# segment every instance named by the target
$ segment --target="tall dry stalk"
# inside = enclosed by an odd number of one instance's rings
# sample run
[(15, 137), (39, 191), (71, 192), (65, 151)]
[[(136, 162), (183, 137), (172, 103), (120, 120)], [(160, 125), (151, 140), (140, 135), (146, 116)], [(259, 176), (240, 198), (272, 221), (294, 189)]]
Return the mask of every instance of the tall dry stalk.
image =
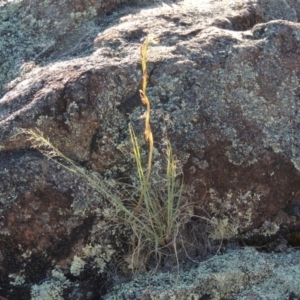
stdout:
[[(136, 216), (140, 210), (141, 205), (144, 197), (144, 194), (147, 189), (149, 182), (151, 174), (152, 162), (154, 142), (150, 124), (150, 115), (151, 109), (150, 102), (147, 96), (146, 92), (148, 80), (147, 69), (147, 51), (150, 44), (155, 44), (159, 43), (159, 39), (155, 36), (153, 34), (149, 34), (142, 45), (140, 50), (140, 54), (142, 65), (142, 89), (140, 90), (140, 94), (141, 100), (146, 107), (146, 110), (143, 116), (145, 120), (145, 140), (149, 143), (149, 147), (148, 166), (146, 179), (143, 183), (141, 194), (138, 202), (135, 209), (134, 214)], [(133, 130), (131, 127), (131, 138)]]

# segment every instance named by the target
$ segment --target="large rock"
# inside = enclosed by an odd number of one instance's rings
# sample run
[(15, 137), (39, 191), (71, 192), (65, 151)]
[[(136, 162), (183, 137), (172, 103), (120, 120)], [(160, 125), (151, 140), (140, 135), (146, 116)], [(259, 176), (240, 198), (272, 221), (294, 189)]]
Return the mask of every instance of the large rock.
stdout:
[[(49, 1), (34, 1), (26, 8), (27, 2), (10, 1), (1, 7), (0, 16), (3, 20), (1, 32), (8, 30), (4, 37), (1, 57), (8, 60), (2, 66), (0, 113), (1, 168), (0, 172), (1, 210), (1, 277), (4, 297), (22, 299), (48, 299), (83, 299), (88, 292), (92, 300), (105, 292), (105, 287), (97, 289), (99, 282), (106, 280), (104, 271), (110, 261), (119, 255), (123, 232), (107, 225), (115, 210), (83, 181), (29, 148), (31, 144), (25, 136), (20, 134), (20, 128), (39, 129), (62, 152), (88, 169), (98, 172), (108, 178), (133, 177), (134, 170), (128, 126), (131, 120), (142, 140), (144, 122), (138, 119), (143, 112), (138, 93), (141, 77), (139, 57), (139, 47), (144, 37), (151, 31), (161, 36), (161, 43), (149, 49), (149, 82), (148, 95), (152, 105), (152, 125), (156, 150), (153, 177), (158, 176), (164, 155), (166, 132), (183, 169), (186, 184), (193, 188), (193, 196), (190, 201), (195, 203), (195, 213), (211, 217), (216, 227), (211, 238), (229, 238), (240, 233), (267, 235), (299, 230), (300, 159), (299, 148), (299, 64), (300, 27), (297, 23), (300, 9), (298, 1), (271, 0), (247, 1), (242, 0), (204, 1), (185, 0), (177, 3), (159, 3), (146, 9), (120, 8), (107, 17), (102, 14), (116, 6), (117, 1), (107, 1), (103, 11), (95, 1), (82, 1), (48, 5)], [(61, 23), (48, 22), (48, 17), (54, 14), (60, 22), (61, 14), (68, 14)], [(18, 19), (15, 29), (4, 23)], [(42, 23), (27, 22), (31, 15)], [(38, 47), (31, 53), (27, 52), (29, 44)], [(68, 29), (58, 34), (61, 25)], [(20, 69), (21, 63), (25, 58), (28, 62)], [(23, 37), (28, 45), (22, 49)], [(8, 52), (13, 43), (16, 51)], [(46, 44), (38, 44), (42, 36)], [(47, 24), (39, 27), (35, 24)]]

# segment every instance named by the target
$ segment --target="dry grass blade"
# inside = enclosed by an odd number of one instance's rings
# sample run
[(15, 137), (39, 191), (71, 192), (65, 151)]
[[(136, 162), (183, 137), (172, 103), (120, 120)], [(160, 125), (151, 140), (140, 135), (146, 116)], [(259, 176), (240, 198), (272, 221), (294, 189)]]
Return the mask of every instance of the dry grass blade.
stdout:
[[(146, 106), (146, 111), (144, 115), (145, 121), (145, 138), (149, 143), (148, 167), (147, 175), (144, 184), (143, 190), (147, 189), (147, 186), (149, 182), (151, 174), (152, 163), (153, 151), (154, 142), (150, 124), (150, 113), (151, 111), (150, 102), (147, 96), (146, 91), (148, 79), (147, 70), (147, 51), (150, 44), (155, 44), (159, 43), (159, 39), (155, 36), (151, 34), (149, 34), (142, 45), (140, 54), (142, 65), (142, 90), (140, 90), (140, 95), (142, 103)], [(137, 215), (140, 209), (143, 199), (143, 191), (141, 194), (135, 210), (134, 214)], [(131, 128), (132, 132), (134, 130)]]

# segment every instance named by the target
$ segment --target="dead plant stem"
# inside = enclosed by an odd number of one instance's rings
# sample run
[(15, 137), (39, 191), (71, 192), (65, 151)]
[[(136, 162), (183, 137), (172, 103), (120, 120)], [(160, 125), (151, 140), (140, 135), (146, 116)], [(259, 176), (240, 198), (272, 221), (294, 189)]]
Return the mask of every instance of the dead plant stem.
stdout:
[(146, 180), (144, 181), (139, 200), (135, 208), (134, 215), (137, 216), (140, 210), (141, 205), (143, 201), (144, 195), (147, 190), (151, 174), (152, 163), (153, 153), (154, 142), (150, 124), (150, 113), (151, 109), (150, 102), (147, 96), (146, 92), (148, 79), (147, 70), (147, 52), (149, 44), (156, 44), (160, 41), (153, 35), (149, 34), (141, 47), (140, 54), (142, 65), (142, 90), (140, 90), (140, 94), (141, 100), (146, 107), (146, 111), (143, 117), (145, 120), (145, 139), (149, 144), (148, 166)]

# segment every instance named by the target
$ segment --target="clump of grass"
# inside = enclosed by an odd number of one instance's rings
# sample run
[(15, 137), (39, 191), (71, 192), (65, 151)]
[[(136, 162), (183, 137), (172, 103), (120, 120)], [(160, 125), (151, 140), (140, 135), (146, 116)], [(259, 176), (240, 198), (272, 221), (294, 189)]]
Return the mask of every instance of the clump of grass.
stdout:
[[(145, 188), (147, 177), (142, 166), (140, 150), (137, 139), (131, 126), (130, 127), (130, 132), (133, 143), (134, 153), (136, 161), (138, 174), (143, 195), (143, 202), (140, 207), (138, 215), (136, 215), (136, 207), (138, 202), (133, 198), (136, 193), (132, 186), (128, 187), (121, 183), (104, 180), (99, 174), (87, 170), (66, 156), (61, 152), (38, 130), (22, 130), (23, 133), (27, 135), (33, 147), (37, 149), (49, 159), (54, 161), (67, 170), (85, 179), (88, 184), (102, 195), (110, 204), (114, 206), (119, 213), (117, 220), (131, 228), (133, 236), (131, 243), (131, 251), (125, 258), (129, 269), (141, 271), (145, 269), (146, 264), (149, 259), (155, 257), (159, 261), (164, 254), (169, 255), (175, 254), (175, 259), (178, 251), (178, 241), (184, 227), (193, 215), (191, 207), (188, 203), (188, 193), (179, 177), (176, 166), (177, 162), (173, 154), (170, 143), (167, 144), (166, 155), (167, 163), (165, 176), (161, 178), (160, 182), (154, 184), (149, 180), (146, 190)], [(127, 208), (126, 203), (130, 203)]]
[(134, 268), (134, 264), (139, 263), (141, 259), (135, 259), (140, 257), (144, 249), (151, 250), (160, 257), (161, 253), (160, 249), (167, 247), (172, 244), (175, 255), (177, 252), (177, 237), (180, 231), (180, 227), (184, 226), (183, 216), (186, 215), (187, 207), (183, 201), (182, 195), (184, 186), (182, 181), (178, 182), (178, 177), (176, 165), (177, 164), (175, 156), (173, 156), (171, 144), (167, 140), (166, 153), (167, 164), (165, 177), (161, 179), (160, 187), (156, 186), (150, 183), (154, 143), (153, 135), (151, 130), (150, 121), (150, 117), (151, 109), (149, 100), (146, 92), (148, 79), (147, 72), (147, 51), (150, 44), (157, 44), (160, 40), (155, 36), (150, 34), (145, 40), (142, 46), (140, 55), (142, 64), (142, 90), (140, 90), (140, 95), (142, 103), (146, 106), (146, 110), (143, 116), (145, 120), (145, 139), (149, 144), (149, 149), (147, 170), (146, 175), (142, 164), (139, 145), (132, 126), (130, 124), (129, 129), (137, 168), (141, 191), (140, 197), (135, 207), (134, 216), (143, 221), (143, 228), (140, 228), (140, 223), (132, 224), (134, 234), (132, 242), (132, 260), (131, 267)]
[[(146, 94), (147, 82), (147, 51), (150, 44), (159, 42), (155, 36), (149, 34), (141, 48), (142, 74), (143, 74), (142, 87), (140, 91), (141, 99), (146, 108), (144, 116), (145, 122), (145, 138), (149, 145), (147, 171), (143, 168), (140, 148), (133, 127), (129, 125), (130, 133), (140, 186), (139, 188), (140, 196), (136, 198), (136, 190), (131, 186), (120, 183), (112, 184), (104, 180), (97, 174), (86, 170), (59, 151), (41, 132), (32, 130), (22, 130), (28, 135), (33, 147), (39, 150), (47, 157), (55, 161), (68, 170), (84, 178), (89, 185), (95, 189), (120, 212), (118, 216), (120, 222), (124, 223), (132, 229), (131, 251), (125, 258), (129, 269), (136, 270), (145, 270), (146, 265), (150, 258), (155, 258), (159, 262), (164, 255), (170, 255), (176, 258), (178, 265), (178, 253), (186, 250), (185, 240), (186, 234), (186, 227), (194, 215), (191, 203), (189, 203), (189, 192), (182, 179), (182, 174), (178, 171), (176, 158), (173, 154), (170, 142), (166, 142), (166, 173), (155, 183), (151, 181), (151, 173), (154, 142), (150, 124), (150, 102)], [(59, 157), (63, 159), (57, 161), (54, 157)], [(131, 202), (132, 206), (124, 205)]]
[(149, 181), (142, 166), (139, 144), (131, 126), (130, 132), (133, 143), (134, 151), (141, 190), (143, 202), (139, 208), (138, 216), (135, 209), (134, 217), (139, 218), (142, 222), (142, 227), (140, 223), (131, 223), (134, 235), (131, 254), (133, 259), (132, 263), (134, 268), (138, 267), (141, 261), (137, 258), (143, 258), (143, 254), (146, 252), (155, 254), (159, 259), (165, 253), (170, 254), (170, 245), (173, 249), (173, 253), (177, 255), (178, 237), (182, 231), (184, 225), (189, 221), (193, 214), (191, 207), (188, 203), (187, 191), (184, 186), (183, 181), (179, 179), (179, 175), (177, 172), (177, 162), (175, 157), (172, 152), (171, 144), (167, 142), (166, 157), (167, 163), (165, 176), (161, 177), (159, 182), (153, 183)]

